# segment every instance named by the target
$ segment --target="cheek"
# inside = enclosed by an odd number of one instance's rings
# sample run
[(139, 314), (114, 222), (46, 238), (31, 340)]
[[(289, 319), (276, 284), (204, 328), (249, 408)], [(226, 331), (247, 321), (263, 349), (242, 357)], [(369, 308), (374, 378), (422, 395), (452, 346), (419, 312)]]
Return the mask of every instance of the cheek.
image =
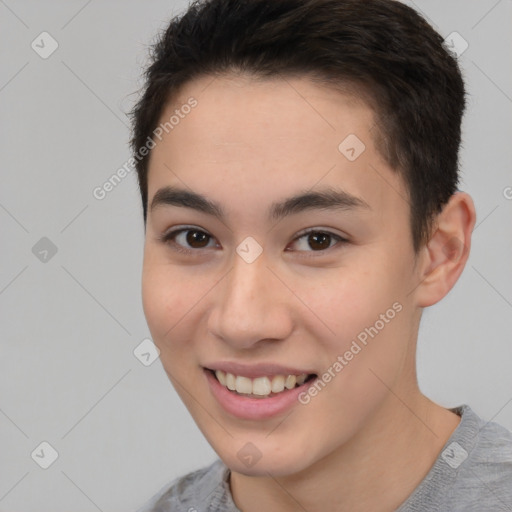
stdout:
[[(310, 328), (326, 356), (323, 360), (326, 372), (330, 367), (331, 372), (344, 377), (336, 379), (335, 387), (341, 386), (340, 390), (353, 391), (352, 397), (375, 393), (383, 386), (377, 376), (387, 382), (393, 381), (403, 361), (407, 348), (407, 327), (404, 295), (397, 284), (398, 276), (389, 271), (389, 265), (380, 266), (374, 260), (372, 265), (354, 265), (325, 277), (315, 288), (305, 286), (298, 292), (301, 296), (309, 297), (308, 304), (314, 315), (309, 315), (311, 319)], [(338, 360), (338, 356), (342, 356), (342, 363)], [(338, 361), (336, 369), (332, 367)]]
[(306, 302), (313, 316), (322, 321), (329, 330), (335, 343), (346, 342), (350, 340), (363, 330), (379, 320), (379, 316), (387, 311), (400, 297), (398, 291), (392, 283), (389, 273), (381, 272), (374, 261), (373, 265), (363, 268), (352, 266), (326, 274), (320, 281), (317, 277), (309, 279), (304, 278), (297, 282), (297, 295), (307, 298)]
[(149, 251), (145, 256), (142, 275), (142, 299), (144, 314), (154, 342), (159, 349), (162, 362), (167, 369), (181, 365), (181, 369), (195, 360), (194, 353), (197, 349), (197, 342), (201, 340), (198, 331), (202, 320), (207, 314), (208, 300), (215, 286), (220, 280), (219, 273), (207, 268), (201, 270), (196, 266), (176, 265), (170, 264), (166, 258), (157, 251), (153, 253)]
[(400, 375), (408, 354), (408, 314), (403, 298), (390, 293), (388, 288), (384, 288), (355, 292), (350, 296), (354, 299), (348, 306), (343, 308), (344, 314), (336, 325), (337, 339), (329, 346), (331, 372), (338, 376), (333, 379), (333, 394), (347, 405), (346, 410), (352, 411), (354, 421), (360, 420), (379, 403), (392, 387)]
[(152, 258), (147, 258), (144, 263), (142, 277), (142, 299), (144, 314), (155, 343), (162, 352), (171, 347), (177, 345), (182, 336), (178, 335), (182, 324), (181, 320), (197, 301), (197, 296), (191, 283), (185, 282), (185, 276), (174, 267), (165, 264), (159, 263)]

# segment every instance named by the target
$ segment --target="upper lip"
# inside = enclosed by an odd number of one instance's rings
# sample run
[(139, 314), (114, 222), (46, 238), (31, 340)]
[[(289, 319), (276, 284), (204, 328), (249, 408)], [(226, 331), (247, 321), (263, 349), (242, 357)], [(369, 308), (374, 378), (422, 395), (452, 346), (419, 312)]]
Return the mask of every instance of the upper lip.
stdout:
[(219, 362), (213, 362), (203, 367), (213, 371), (220, 370), (238, 376), (242, 376), (253, 379), (259, 377), (281, 375), (297, 375), (306, 374), (308, 375), (316, 373), (310, 369), (298, 368), (271, 363), (259, 363), (250, 365), (234, 362), (223, 361)]

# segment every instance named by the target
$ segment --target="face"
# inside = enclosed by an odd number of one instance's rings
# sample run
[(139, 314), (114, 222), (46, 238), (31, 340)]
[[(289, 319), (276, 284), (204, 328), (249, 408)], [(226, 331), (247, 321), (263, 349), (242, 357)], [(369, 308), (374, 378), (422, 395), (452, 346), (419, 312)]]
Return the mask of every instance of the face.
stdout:
[(364, 103), (351, 96), (323, 88), (305, 78), (257, 82), (247, 77), (221, 77), (206, 77), (187, 84), (162, 114), (162, 124), (178, 111), (179, 122), (164, 131), (151, 153), (148, 180), (148, 209), (142, 285), (144, 311), (154, 341), (171, 382), (212, 447), (232, 470), (249, 475), (299, 473), (351, 443), (380, 417), (391, 416), (398, 400), (388, 401), (390, 386), (399, 394), (413, 384), (413, 348), (419, 313), (411, 293), (417, 282), (409, 223), (410, 213), (405, 185), (380, 157), (372, 143), (373, 113)]

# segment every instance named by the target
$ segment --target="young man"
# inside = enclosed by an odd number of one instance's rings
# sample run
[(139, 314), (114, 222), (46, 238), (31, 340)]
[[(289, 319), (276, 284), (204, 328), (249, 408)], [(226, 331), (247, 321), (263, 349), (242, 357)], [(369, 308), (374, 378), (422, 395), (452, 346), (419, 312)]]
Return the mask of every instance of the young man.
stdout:
[(142, 286), (144, 313), (167, 375), (220, 460), (163, 488), (141, 511), (352, 511), (452, 511), (512, 510), (512, 433), (493, 423), (484, 423), (467, 404), (448, 410), (429, 400), (418, 388), (415, 369), (415, 349), (422, 310), (442, 299), (457, 281), (467, 260), (476, 215), (470, 195), (457, 190), (460, 125), (465, 103), (463, 82), (455, 58), (442, 46), (442, 38), (411, 8), (391, 0), (214, 0), (193, 4), (182, 17), (174, 19), (155, 47), (144, 93), (134, 111), (134, 146), (146, 231)]

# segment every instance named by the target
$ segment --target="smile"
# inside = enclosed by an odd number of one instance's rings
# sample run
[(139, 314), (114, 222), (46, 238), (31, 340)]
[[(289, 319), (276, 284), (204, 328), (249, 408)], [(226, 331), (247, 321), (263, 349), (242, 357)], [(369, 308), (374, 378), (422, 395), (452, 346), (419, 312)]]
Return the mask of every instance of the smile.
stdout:
[(221, 370), (211, 371), (220, 384), (229, 390), (238, 394), (254, 398), (265, 397), (272, 397), (286, 390), (290, 390), (305, 383), (305, 382), (315, 377), (314, 373), (309, 375), (304, 373), (297, 375), (290, 374), (286, 375), (265, 376), (252, 379), (244, 376), (238, 376)]
[(206, 382), (212, 397), (224, 412), (237, 419), (261, 421), (287, 413), (290, 408), (300, 405), (298, 397), (312, 385), (317, 377), (317, 373), (313, 373), (313, 368), (304, 366), (293, 367), (276, 363), (262, 362), (249, 365), (234, 361), (213, 361), (202, 367)]

